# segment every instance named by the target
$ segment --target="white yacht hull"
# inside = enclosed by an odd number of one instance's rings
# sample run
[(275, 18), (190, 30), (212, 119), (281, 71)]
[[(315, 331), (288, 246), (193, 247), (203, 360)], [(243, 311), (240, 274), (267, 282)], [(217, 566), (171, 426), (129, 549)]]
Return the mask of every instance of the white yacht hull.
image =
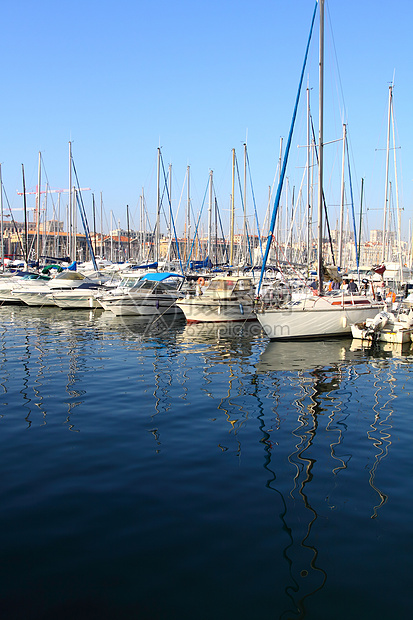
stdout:
[(385, 328), (373, 333), (363, 324), (355, 324), (351, 326), (351, 330), (353, 338), (369, 342), (377, 341), (398, 344), (403, 344), (411, 341), (413, 334), (413, 328), (398, 328), (396, 327), (387, 329)]
[(54, 306), (56, 305), (51, 294), (50, 290), (47, 292), (23, 291), (15, 290), (13, 294), (24, 303), (30, 306)]
[(55, 305), (61, 308), (66, 309), (78, 309), (85, 308), (89, 309), (102, 308), (102, 306), (93, 294), (86, 294), (80, 291), (73, 291), (71, 292), (65, 292), (53, 293), (53, 298)]
[(129, 295), (117, 297), (115, 295), (113, 298), (103, 297), (99, 298), (100, 303), (105, 310), (109, 310), (117, 316), (130, 316), (135, 315), (140, 316), (173, 315), (182, 314), (181, 308), (177, 307), (175, 298), (162, 298), (155, 295), (140, 297)]
[(337, 298), (329, 300), (323, 297), (318, 297), (277, 309), (273, 308), (263, 309), (257, 313), (257, 317), (267, 336), (272, 340), (303, 338), (320, 338), (330, 336), (351, 335), (351, 324), (359, 323), (373, 317), (383, 309), (383, 305), (371, 302), (361, 296), (352, 298), (344, 299)]
[(181, 299), (177, 303), (185, 315), (187, 321), (192, 323), (205, 322), (212, 322), (245, 321), (256, 320), (256, 316), (253, 308), (253, 304), (250, 300), (246, 301), (230, 300), (205, 300), (196, 296), (195, 298)]

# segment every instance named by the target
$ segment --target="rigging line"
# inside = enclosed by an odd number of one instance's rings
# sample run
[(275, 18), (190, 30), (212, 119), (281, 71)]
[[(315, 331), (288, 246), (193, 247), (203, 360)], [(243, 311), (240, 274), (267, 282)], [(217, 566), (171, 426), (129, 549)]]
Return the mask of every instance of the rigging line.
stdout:
[(336, 48), (331, 18), (329, 10), (329, 6), (327, 2), (327, 10), (328, 18), (330, 29), (332, 40), (332, 45), (334, 53), (334, 56), (336, 64), (338, 78), (338, 82), (340, 89), (343, 105), (343, 120), (346, 116), (346, 106), (344, 96), (344, 92), (342, 84), (340, 70)]
[[(245, 207), (244, 198), (242, 190), (240, 175), (239, 171), (238, 162), (236, 155), (235, 154), (235, 159), (239, 188), (243, 213), (245, 213)], [(248, 235), (247, 222), (245, 221), (244, 231), (244, 235), (246, 235), (248, 246), (250, 245)], [(252, 266), (252, 256), (250, 251), (250, 256), (251, 264)], [(246, 257), (242, 257), (245, 259), (246, 261)]]
[(176, 243), (177, 253), (179, 261), (181, 272), (183, 275), (184, 273), (181, 258), (179, 249), (179, 245), (176, 233), (176, 231), (174, 219), (172, 211), (171, 198), (169, 194), (169, 190), (167, 186), (167, 181), (162, 154), (161, 152), (161, 161), (164, 178), (165, 187), (169, 204), (171, 221), (174, 233), (174, 235)]
[[(330, 253), (331, 251), (333, 265), (335, 266), (335, 258), (332, 239), (330, 226), (326, 202), (325, 198), (324, 189), (322, 193), (324, 212), (325, 216), (325, 221), (327, 228), (329, 240), (330, 248)], [(314, 143), (314, 149), (316, 157), (317, 165), (318, 163), (318, 151), (315, 137), (315, 133), (313, 121), (312, 117), (310, 114), (311, 126)]]
[(226, 257), (226, 262), (229, 263), (229, 258), (228, 247), (225, 238), (221, 216), (215, 191), (215, 188), (213, 184), (215, 202), (214, 202), (219, 223), (220, 227), (223, 244), (222, 260), (224, 260), (224, 254)]
[(11, 220), (13, 223), (17, 237), (19, 242), (20, 248), (22, 252), (22, 255), (24, 255), (23, 248), (23, 244), (15, 221), (13, 215), (9, 201), (3, 182), (2, 184), (2, 189), (4, 193), (4, 194), (10, 214)]
[[(44, 174), (46, 178), (47, 185), (50, 189), (50, 184), (45, 166), (43, 158), (41, 152), (40, 153), (40, 157)], [(53, 198), (53, 195), (49, 192), (53, 208), (53, 212), (55, 215), (55, 206)], [(40, 205), (39, 207), (39, 214), (40, 212)]]
[(304, 61), (300, 78), (292, 120), (286, 147), (277, 191), (274, 204), (270, 227), (268, 235), (266, 248), (265, 252), (259, 281), (257, 291), (258, 296), (260, 291), (272, 240), (274, 235), (274, 230), (285, 174), (292, 138), (301, 92), (309, 50), (318, 3), (316, 2), (313, 14), (309, 36), (306, 49)]
[[(250, 259), (251, 269), (253, 266), (253, 259), (251, 247), (250, 236), (248, 229), (248, 221), (245, 222), (246, 232), (246, 236), (248, 251)], [(254, 271), (252, 274), (252, 279), (254, 279)]]
[(351, 203), (352, 213), (353, 229), (355, 246), (356, 256), (356, 262), (359, 284), (360, 286), (359, 260), (359, 257), (357, 251), (357, 230), (355, 218), (354, 202), (353, 197), (352, 180), (351, 175), (350, 164), (350, 160), (347, 139), (346, 135), (346, 147), (348, 166), (349, 181), (350, 187)]
[(254, 211), (257, 229), (260, 249), (261, 257), (262, 260), (263, 256), (263, 252), (261, 235), (259, 222), (256, 204), (255, 196), (252, 182), (252, 178), (249, 160), (248, 151), (246, 153), (248, 171), (249, 173), (249, 177), (250, 181), (251, 191), (254, 207)]
[(186, 268), (188, 268), (189, 264), (192, 254), (194, 244), (198, 234), (198, 229), (206, 197), (209, 185), (209, 178), (207, 184), (204, 195), (204, 197), (202, 202), (200, 211), (196, 226), (192, 243), (188, 257), (186, 264)]
[[(71, 160), (78, 188), (76, 192), (76, 198), (80, 213), (85, 233), (87, 243), (92, 261), (93, 267), (95, 271), (99, 271), (97, 265), (95, 256), (91, 242), (90, 237), (90, 233), (85, 209), (79, 181), (76, 168), (73, 157), (71, 157)], [(80, 195), (80, 201), (78, 200)], [(119, 232), (119, 238), (120, 236), (120, 230)]]
[[(238, 162), (236, 155), (235, 154), (235, 158), (237, 173), (239, 188), (243, 213), (245, 213), (245, 205), (244, 198), (242, 190), (240, 175), (239, 171)], [(251, 266), (253, 263), (251, 249), (249, 236), (248, 231), (247, 222), (245, 219), (244, 234), (246, 236), (247, 246), (249, 251)], [(242, 257), (245, 259), (246, 261), (246, 257)]]

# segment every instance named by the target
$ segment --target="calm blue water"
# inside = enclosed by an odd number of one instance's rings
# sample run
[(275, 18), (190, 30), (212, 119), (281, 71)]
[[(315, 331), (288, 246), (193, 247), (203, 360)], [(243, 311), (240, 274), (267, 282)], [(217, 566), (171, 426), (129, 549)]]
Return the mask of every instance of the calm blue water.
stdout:
[(309, 620), (390, 619), (409, 617), (413, 553), (413, 466), (412, 349), (356, 350), (349, 339), (310, 343), (269, 343), (257, 325), (213, 328), (187, 326), (181, 321), (150, 326), (136, 319), (120, 319), (107, 313), (3, 306), (0, 310), (1, 563), (0, 600), (1, 619), (129, 618), (134, 619), (305, 619)]

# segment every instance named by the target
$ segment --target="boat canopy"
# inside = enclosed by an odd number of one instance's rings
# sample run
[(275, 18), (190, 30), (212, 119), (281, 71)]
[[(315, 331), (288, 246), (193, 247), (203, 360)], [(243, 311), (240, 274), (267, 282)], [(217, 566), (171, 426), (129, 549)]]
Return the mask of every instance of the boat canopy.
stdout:
[(142, 280), (147, 279), (145, 280), (156, 281), (161, 282), (167, 279), (167, 278), (174, 277), (184, 278), (185, 277), (177, 273), (171, 272), (162, 272), (160, 273), (151, 273), (145, 274), (142, 278)]
[(56, 269), (60, 274), (63, 270), (63, 268), (61, 265), (57, 264), (46, 265), (42, 270), (43, 275), (44, 274), (48, 274), (51, 270)]

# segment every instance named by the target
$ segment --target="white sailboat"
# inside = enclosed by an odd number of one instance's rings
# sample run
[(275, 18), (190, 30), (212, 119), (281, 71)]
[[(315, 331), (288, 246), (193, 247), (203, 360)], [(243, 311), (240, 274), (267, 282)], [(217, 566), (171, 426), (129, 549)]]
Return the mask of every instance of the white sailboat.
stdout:
[[(351, 324), (362, 322), (368, 318), (373, 317), (383, 309), (383, 305), (371, 300), (363, 295), (340, 291), (331, 295), (325, 295), (323, 288), (323, 267), (322, 252), (323, 230), (323, 112), (324, 70), (324, 0), (319, 1), (320, 18), (319, 100), (319, 135), (318, 156), (319, 160), (318, 179), (318, 292), (310, 297), (295, 301), (291, 301), (281, 308), (263, 305), (257, 310), (257, 317), (267, 336), (272, 340), (303, 338), (312, 338), (351, 334)], [(270, 231), (266, 255), (267, 257), (272, 235)], [(281, 190), (282, 179), (281, 177), (278, 196)], [(262, 275), (265, 268), (264, 260)], [(299, 89), (301, 89), (302, 77)], [(291, 130), (289, 140), (291, 140)]]

